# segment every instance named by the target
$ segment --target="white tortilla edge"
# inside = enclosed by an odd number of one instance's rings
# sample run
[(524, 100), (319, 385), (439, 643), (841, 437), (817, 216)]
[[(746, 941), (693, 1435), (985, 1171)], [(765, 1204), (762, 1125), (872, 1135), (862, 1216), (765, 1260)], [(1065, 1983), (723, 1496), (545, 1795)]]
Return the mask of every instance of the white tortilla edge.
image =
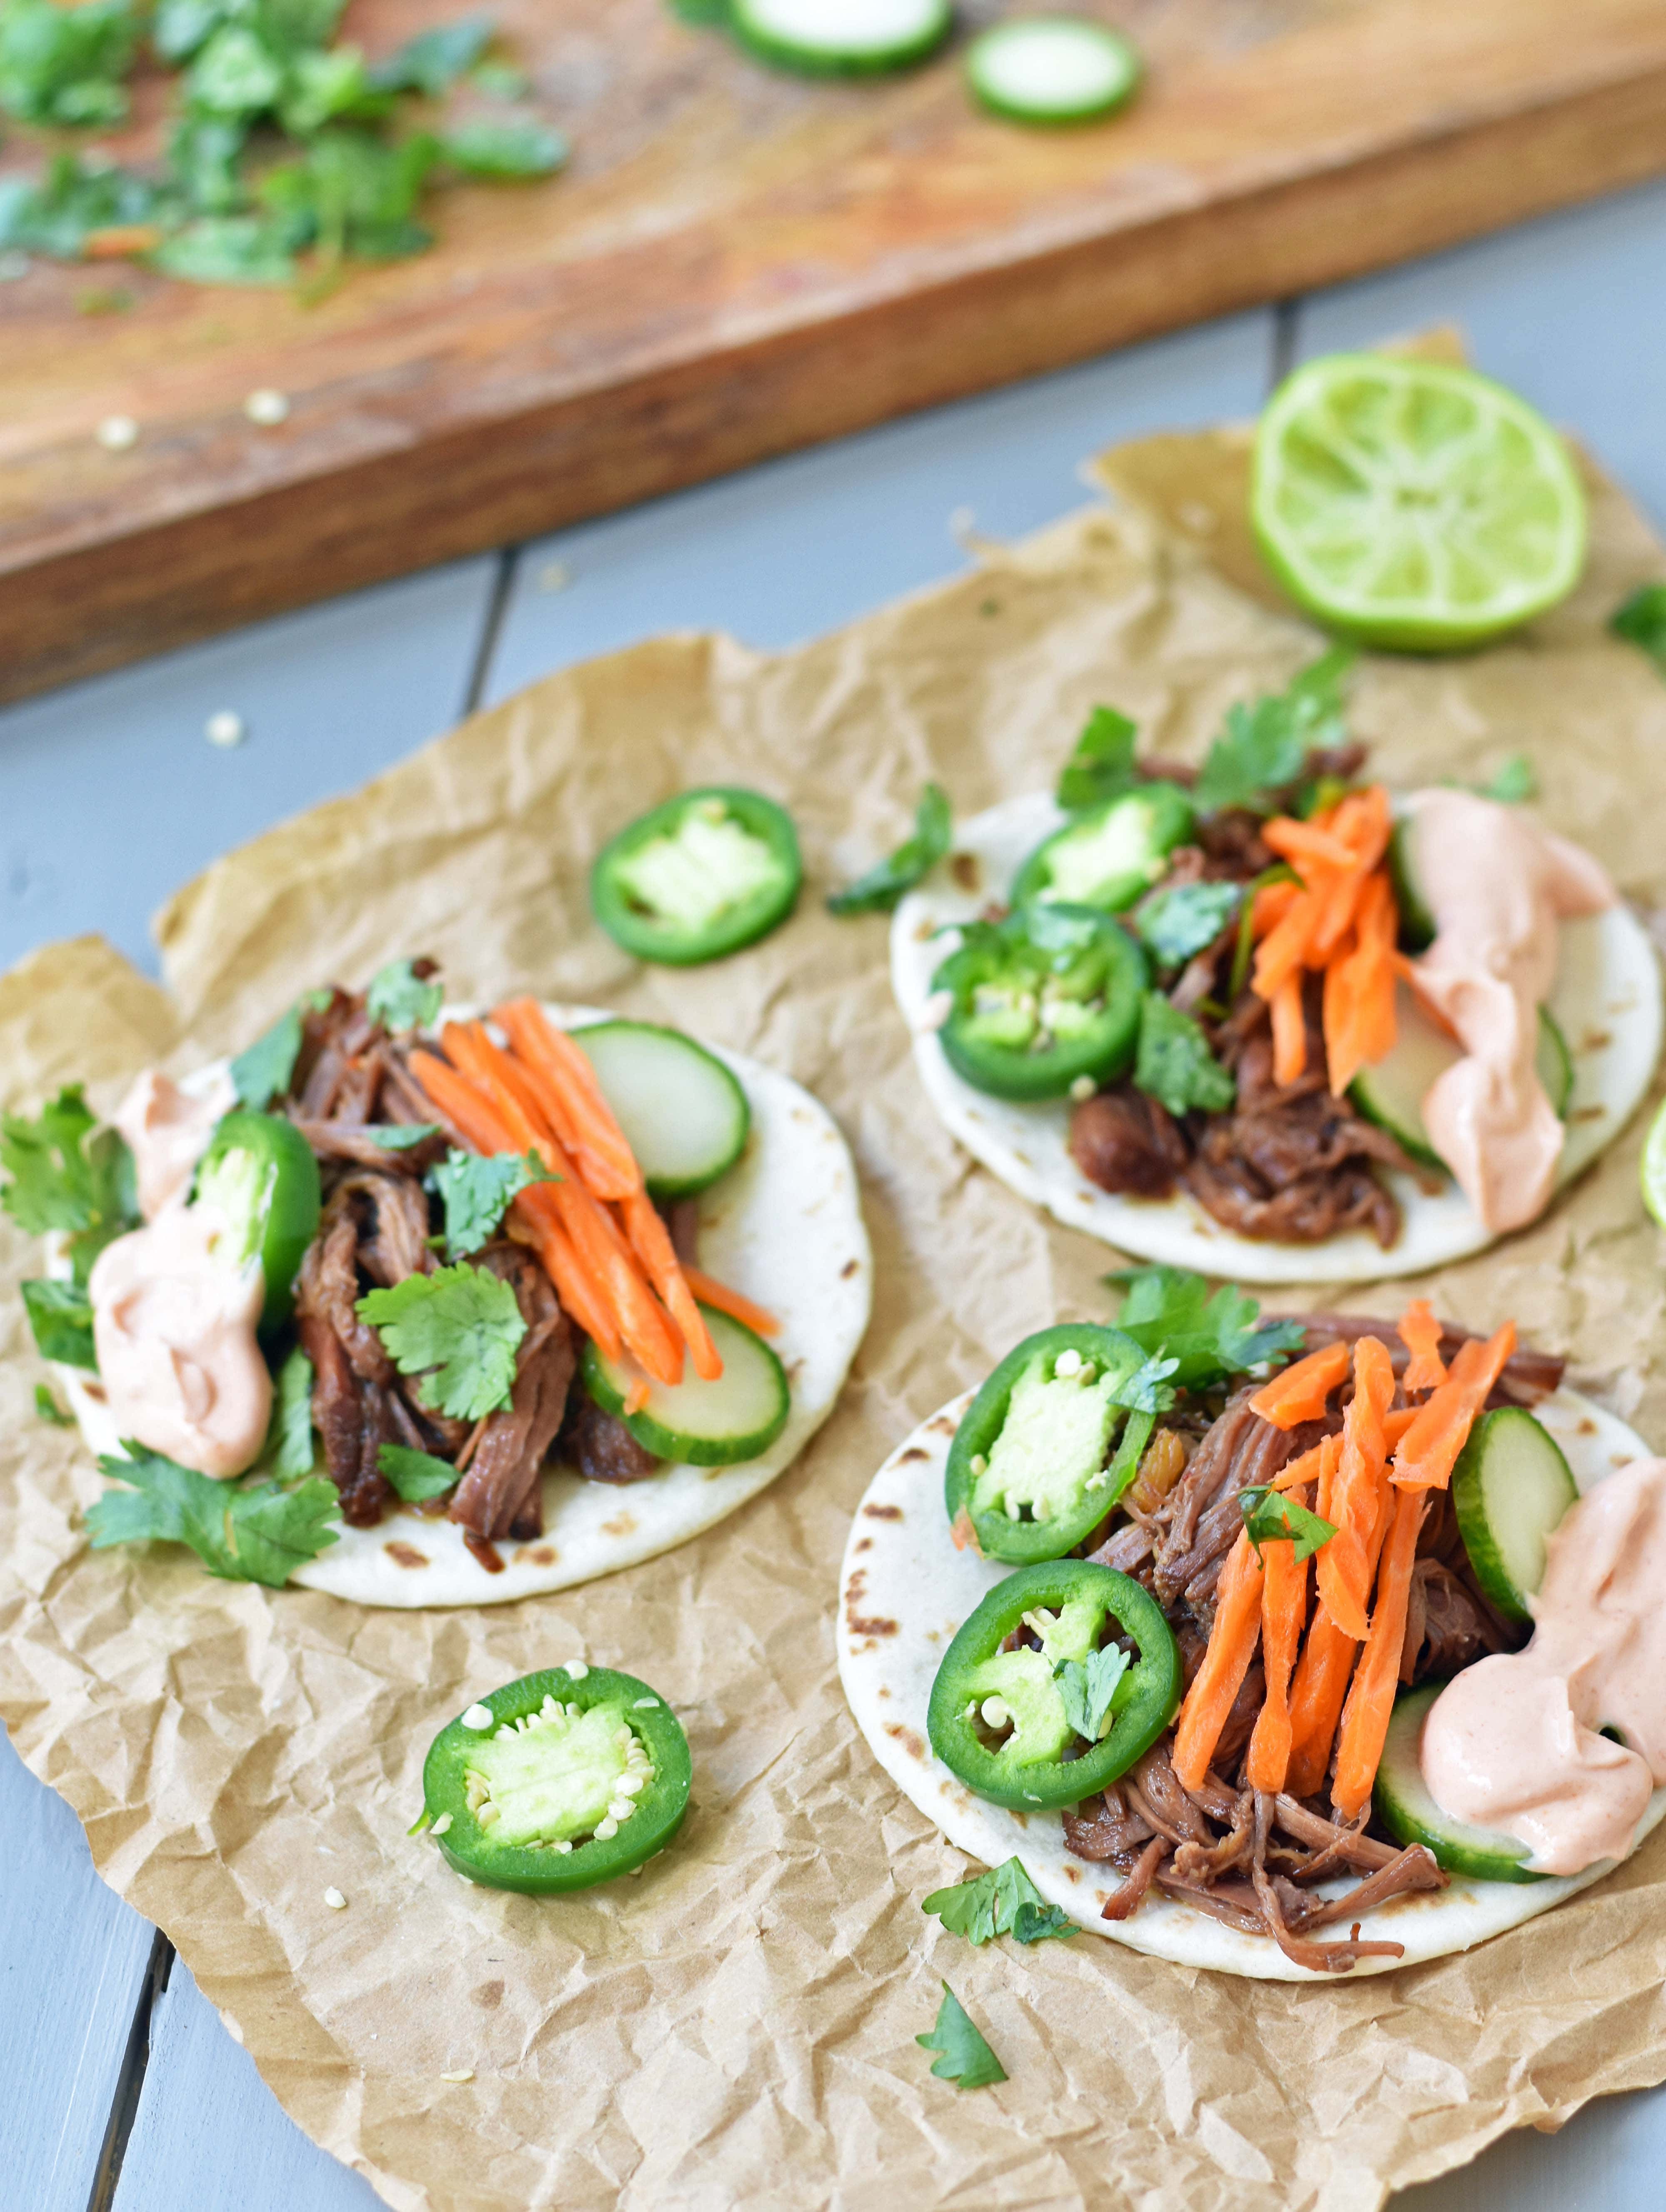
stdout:
[[(927, 1733), (929, 1693), (945, 1650), (976, 1603), (1015, 1570), (951, 1543), (942, 1490), (949, 1444), (975, 1393), (966, 1392), (923, 1423), (885, 1462), (856, 1510), (841, 1571), (836, 1638), (839, 1674), (851, 1712), (876, 1759), (908, 1799), (961, 1851), (988, 1868), (1017, 1855), (1043, 1897), (1090, 1933), (1183, 1966), (1292, 1982), (1335, 1978), (1292, 1964), (1272, 1942), (1226, 1927), (1185, 1904), (1152, 1893), (1128, 1921), (1110, 1923), (1098, 1916), (1121, 1877), (1067, 1851), (1058, 1813), (1019, 1814), (976, 1798), (931, 1753)], [(1361, 1937), (1403, 1943), (1404, 1959), (1362, 1959), (1353, 1975), (1386, 1972), (1464, 1951), (1546, 1911), (1614, 1870), (1608, 1861), (1575, 1875), (1516, 1885), (1454, 1875), (1446, 1889), (1395, 1899), (1361, 1917)], [(1632, 1429), (1590, 1400), (1563, 1388), (1533, 1409), (1563, 1450), (1581, 1492), (1649, 1449)], [(1656, 1790), (1631, 1847), (1634, 1850), (1666, 1814), (1666, 1789)], [(1323, 1894), (1341, 1893), (1347, 1882), (1324, 1887)]]
[[(787, 1372), (793, 1400), (787, 1425), (770, 1450), (752, 1461), (714, 1469), (675, 1463), (630, 1486), (598, 1485), (553, 1467), (544, 1474), (544, 1534), (524, 1543), (498, 1542), (503, 1572), (489, 1573), (468, 1551), (458, 1526), (399, 1508), (371, 1530), (342, 1527), (337, 1541), (291, 1576), (289, 1583), (370, 1606), (407, 1609), (503, 1603), (562, 1589), (639, 1564), (699, 1535), (761, 1492), (800, 1454), (832, 1410), (868, 1324), (873, 1269), (854, 1160), (833, 1115), (799, 1083), (749, 1056), (706, 1043), (740, 1082), (751, 1110), (752, 1129), (742, 1160), (700, 1198), (702, 1267), (776, 1316), (782, 1326), (772, 1342)], [(116, 1425), (86, 1371), (57, 1364), (53, 1372), (94, 1455), (120, 1454)], [(619, 1018), (588, 1006), (546, 1005), (545, 1012), (563, 1029)], [(200, 1094), (225, 1081), (223, 1063), (188, 1078), (185, 1087)], [(471, 1018), (476, 1008), (447, 1008), (439, 1019)]]
[[(1496, 1242), (1454, 1182), (1432, 1194), (1404, 1173), (1386, 1177), (1403, 1211), (1401, 1237), (1386, 1253), (1365, 1229), (1349, 1229), (1316, 1245), (1250, 1239), (1226, 1230), (1184, 1191), (1164, 1201), (1117, 1196), (1097, 1188), (1084, 1177), (1067, 1153), (1069, 1102), (1025, 1105), (994, 1097), (970, 1086), (948, 1064), (931, 1019), (931, 978), (952, 946), (936, 933), (972, 920), (1006, 890), (1027, 854), (1067, 818), (1047, 793), (1033, 793), (1000, 803), (958, 827), (951, 856), (897, 907), (890, 939), (893, 991), (912, 1036), (916, 1067), (931, 1103), (953, 1137), (1000, 1181), (1061, 1221), (1131, 1255), (1237, 1281), (1265, 1285), (1364, 1281), (1427, 1272), (1479, 1252)], [(1663, 1044), (1663, 997), (1659, 961), (1644, 926), (1619, 904), (1596, 915), (1561, 925), (1558, 975), (1549, 1004), (1572, 1054), (1575, 1079), (1557, 1188), (1578, 1176), (1615, 1138), (1649, 1092)]]

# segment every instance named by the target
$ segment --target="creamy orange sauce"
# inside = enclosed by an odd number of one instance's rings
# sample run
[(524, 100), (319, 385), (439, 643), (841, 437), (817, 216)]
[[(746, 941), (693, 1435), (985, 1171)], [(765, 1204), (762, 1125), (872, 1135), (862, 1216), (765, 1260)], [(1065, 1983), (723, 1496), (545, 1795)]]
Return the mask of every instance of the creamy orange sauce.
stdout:
[(161, 1071), (148, 1070), (136, 1079), (113, 1118), (114, 1125), (134, 1156), (139, 1210), (147, 1220), (154, 1220), (169, 1201), (185, 1189), (221, 1118), (235, 1102), (229, 1079), (221, 1079), (203, 1098), (188, 1095)]
[[(1548, 1541), (1546, 1575), (1532, 1605), (1535, 1633), (1522, 1653), (1487, 1656), (1456, 1676), (1430, 1708), (1420, 1750), (1424, 1778), (1437, 1803), (1451, 1817), (1513, 1836), (1529, 1846), (1531, 1870), (1566, 1875), (1626, 1854), (1655, 1788), (1666, 1783), (1666, 1460), (1651, 1457), (1619, 1469), (1571, 1509)], [(1619, 1730), (1623, 1744), (1601, 1735), (1603, 1726)]]
[(1507, 805), (1457, 789), (1433, 788), (1412, 793), (1416, 880), (1438, 930), (1433, 945), (1414, 964), (1417, 993), (1465, 1047), (1466, 1056), (1437, 1079), (1422, 1102), (1429, 1139), (1488, 1230), (1502, 1234), (1535, 1219), (1550, 1198), (1565, 1132), (1535, 1072), (1539, 1006), (1549, 996), (1556, 975), (1558, 922), (1600, 911), (1615, 902), (1614, 888), (1596, 860)]
[(222, 1479), (243, 1473), (258, 1455), (267, 1431), (271, 1407), (271, 1381), (255, 1336), (265, 1292), (261, 1266), (240, 1268), (217, 1255), (216, 1243), (228, 1231), (223, 1217), (212, 1206), (188, 1206), (176, 1199), (144, 1227), (112, 1242), (94, 1263), (88, 1285), (100, 1382), (119, 1433), (204, 1474)]

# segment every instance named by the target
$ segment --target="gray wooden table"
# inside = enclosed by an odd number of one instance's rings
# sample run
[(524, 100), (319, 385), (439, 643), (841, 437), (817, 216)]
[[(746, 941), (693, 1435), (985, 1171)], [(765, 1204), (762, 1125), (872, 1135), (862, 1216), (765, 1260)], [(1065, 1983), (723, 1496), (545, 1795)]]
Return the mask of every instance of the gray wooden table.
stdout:
[[(43, 940), (95, 929), (154, 971), (147, 918), (167, 893), (223, 849), (328, 794), (353, 787), (458, 719), (555, 667), (672, 627), (721, 627), (760, 647), (787, 645), (957, 568), (965, 516), (994, 536), (1029, 530), (1081, 501), (1076, 465), (1092, 451), (1139, 431), (1253, 414), (1277, 374), (1305, 356), (1445, 320), (1464, 327), (1478, 361), (1584, 438), (1666, 528), (1666, 185), (1653, 186), (1348, 287), (1239, 318), (879, 430), (524, 547), (441, 569), (0, 713), (0, 968)], [(374, 2194), (293, 2127), (161, 1937), (101, 1884), (68, 1807), (27, 1774), (8, 1744), (0, 1746), (0, 2212), (371, 2212)], [(1590, 2107), (1557, 2137), (1509, 2137), (1470, 2168), (1397, 2199), (1397, 2212), (1641, 2212), (1663, 2202), (1666, 2089)], [(216, 750), (204, 726), (225, 708), (246, 719), (246, 742)]]

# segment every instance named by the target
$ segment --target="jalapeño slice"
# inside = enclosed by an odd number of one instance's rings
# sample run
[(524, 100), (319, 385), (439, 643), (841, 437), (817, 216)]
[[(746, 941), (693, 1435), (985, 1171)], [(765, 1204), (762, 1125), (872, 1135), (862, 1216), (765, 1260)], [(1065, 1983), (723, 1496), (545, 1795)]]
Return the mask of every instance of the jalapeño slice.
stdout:
[(626, 1874), (660, 1851), (674, 1834), (687, 1808), (692, 1771), (686, 1738), (675, 1716), (658, 1693), (635, 1677), (579, 1662), (528, 1675), (491, 1693), (441, 1730), (429, 1750), (423, 1771), (424, 1824), (453, 1868), (479, 1885), (534, 1894), (577, 1891)]
[(968, 1084), (996, 1096), (1029, 1103), (1065, 1097), (1079, 1084), (1095, 1089), (1124, 1073), (1133, 1060), (1148, 969), (1140, 946), (1110, 915), (1092, 908), (1048, 902), (1021, 909), (999, 923), (971, 922), (963, 928), (961, 945), (934, 971), (932, 991), (948, 994), (952, 1004), (938, 1036), (949, 1063)]
[(259, 1110), (237, 1109), (222, 1117), (197, 1172), (194, 1199), (218, 1207), (228, 1223), (233, 1248), (228, 1256), (240, 1267), (258, 1255), (264, 1270), (264, 1297), (259, 1328), (268, 1333), (289, 1320), (294, 1306), (294, 1284), (307, 1249), (318, 1231), (321, 1203), (320, 1175), (312, 1148), (291, 1121)]
[(620, 832), (603, 849), (592, 869), (591, 894), (595, 917), (623, 949), (641, 959), (674, 966), (711, 961), (751, 944), (783, 921), (797, 900), (803, 868), (793, 821), (779, 805), (758, 793), (739, 787), (712, 787), (690, 791), (651, 810)]
[(1148, 1417), (1130, 1413), (1116, 1402), (1115, 1392), (1143, 1363), (1145, 1355), (1134, 1340), (1107, 1326), (1085, 1323), (1057, 1325), (1031, 1335), (1009, 1352), (982, 1385), (961, 1422), (947, 1458), (945, 1497), (951, 1524), (968, 1517), (977, 1548), (986, 1558), (1025, 1565), (1063, 1557), (1105, 1518), (1134, 1474), (1152, 1425)]
[[(1060, 1560), (1019, 1570), (989, 1593), (958, 1632), (939, 1665), (928, 1705), (928, 1731), (933, 1753), (976, 1796), (1016, 1810), (1056, 1808), (1089, 1798), (1120, 1777), (1153, 1744), (1178, 1710), (1183, 1682), (1177, 1642), (1156, 1600), (1128, 1576), (1087, 1561)], [(1104, 1656), (1118, 1649), (1128, 1659), (1102, 1712), (1098, 1689), (1119, 1662)], [(1039, 1641), (1002, 1650), (1009, 1635), (1025, 1627)], [(1080, 1723), (1097, 1719), (1096, 1741), (1082, 1734)]]
[(1084, 811), (1047, 838), (1024, 862), (1012, 885), (1012, 902), (1016, 908), (1039, 901), (1065, 902), (1118, 911), (1132, 905), (1168, 872), (1170, 853), (1192, 836), (1195, 812), (1189, 794), (1170, 782), (1153, 781)]

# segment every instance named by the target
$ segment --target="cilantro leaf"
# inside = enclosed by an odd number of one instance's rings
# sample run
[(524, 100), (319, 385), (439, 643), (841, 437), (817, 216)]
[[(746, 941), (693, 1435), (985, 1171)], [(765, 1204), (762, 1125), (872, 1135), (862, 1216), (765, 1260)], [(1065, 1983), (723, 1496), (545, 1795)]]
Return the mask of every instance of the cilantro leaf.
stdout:
[(1177, 968), (1213, 943), (1236, 914), (1243, 893), (1241, 886), (1230, 883), (1200, 882), (1155, 891), (1140, 904), (1134, 917), (1138, 934), (1160, 968)]
[(452, 127), (440, 140), (441, 156), (450, 166), (466, 175), (502, 180), (532, 179), (553, 174), (565, 165), (571, 155), (569, 142), (562, 133), (545, 125), (529, 121), (507, 122), (475, 121)]
[(1009, 1932), (1025, 1944), (1055, 1936), (1067, 1938), (1077, 1933), (1076, 1924), (1059, 1908), (1047, 1904), (1019, 1859), (1013, 1856), (997, 1868), (969, 1881), (936, 1892), (924, 1899), (921, 1910), (939, 1918), (945, 1929), (978, 1946)]
[(58, 6), (52, 0), (6, 0), (0, 7), (0, 108), (24, 121), (42, 125), (86, 125), (117, 122), (127, 113), (129, 103), (124, 82), (134, 59), (139, 29), (137, 14), (128, 0), (87, 0), (80, 6)]
[(487, 1272), (460, 1262), (429, 1274), (415, 1274), (391, 1288), (376, 1288), (356, 1302), (359, 1317), (378, 1328), (384, 1347), (403, 1375), (423, 1377), (418, 1392), (423, 1402), (455, 1419), (475, 1420), (509, 1403), (515, 1376), (515, 1355), (527, 1329), (510, 1284)]
[(1132, 787), (1138, 781), (1134, 767), (1137, 726), (1116, 708), (1102, 706), (1094, 708), (1077, 740), (1075, 749), (1060, 775), (1055, 793), (1057, 804), (1069, 812), (1105, 803)]
[(129, 1458), (106, 1455), (99, 1462), (106, 1477), (131, 1487), (105, 1494), (85, 1515), (93, 1549), (106, 1549), (119, 1543), (156, 1540), (184, 1542), (216, 1577), (282, 1587), (294, 1571), (337, 1540), (340, 1494), (332, 1480), (313, 1477), (289, 1490), (264, 1480), (251, 1486), (210, 1479), (131, 1441), (123, 1444)]
[(1145, 994), (1133, 1081), (1177, 1117), (1194, 1107), (1214, 1113), (1227, 1110), (1237, 1098), (1235, 1078), (1217, 1061), (1196, 1019), (1176, 1008), (1162, 993), (1154, 991)]
[(204, 285), (284, 287), (294, 282), (297, 266), (279, 230), (266, 218), (252, 215), (204, 216), (164, 239), (150, 257), (153, 265), (168, 274)]
[(496, 33), (491, 19), (477, 17), (431, 29), (411, 39), (368, 71), (369, 82), (377, 90), (417, 93), (435, 97), (447, 91), (482, 58)]
[(1193, 792), (1198, 807), (1206, 812), (1241, 806), (1270, 811), (1276, 793), (1301, 780), (1310, 750), (1340, 744), (1347, 737), (1341, 681), (1354, 659), (1352, 648), (1335, 647), (1298, 672), (1282, 693), (1262, 696), (1252, 703), (1237, 702), (1228, 711), (1225, 732), (1213, 744)]
[(289, 1091), (302, 1040), (302, 1021), (299, 1006), (291, 1006), (265, 1033), (231, 1060), (228, 1070), (240, 1103), (258, 1110)]
[(992, 2050), (945, 1981), (942, 2002), (933, 2029), (915, 2038), (921, 2047), (941, 2053), (931, 2068), (933, 2075), (956, 2082), (963, 2091), (996, 2084), (1008, 2078)]
[(1175, 1389), (1165, 1387), (1179, 1364), (1177, 1359), (1152, 1355), (1134, 1373), (1115, 1387), (1111, 1394), (1111, 1402), (1134, 1413), (1153, 1414), (1169, 1410), (1175, 1401)]
[(432, 1122), (408, 1124), (366, 1124), (362, 1133), (384, 1151), (398, 1152), (414, 1148), (441, 1133), (441, 1125)]
[(1643, 586), (1629, 596), (1610, 618), (1608, 627), (1614, 635), (1634, 645), (1654, 659), (1663, 673), (1666, 675), (1666, 583), (1656, 582)]
[(276, 1376), (271, 1419), (263, 1459), (281, 1482), (289, 1483), (310, 1475), (316, 1462), (311, 1410), (315, 1371), (310, 1358), (298, 1345), (289, 1353)]
[(1299, 1563), (1310, 1559), (1336, 1534), (1336, 1527), (1307, 1509), (1293, 1498), (1269, 1488), (1257, 1486), (1240, 1492), (1238, 1500), (1245, 1530), (1258, 1556), (1264, 1542), (1293, 1539), (1295, 1561)]
[(1060, 1663), (1054, 1673), (1070, 1726), (1089, 1742), (1097, 1743), (1104, 1732), (1116, 1692), (1129, 1666), (1128, 1656), (1115, 1644), (1089, 1653), (1084, 1661), (1069, 1660)]
[(827, 898), (828, 911), (840, 916), (891, 910), (948, 850), (952, 830), (952, 811), (946, 796), (936, 783), (928, 783), (918, 805), (914, 834), (891, 854), (845, 890)]
[(35, 1345), (43, 1358), (62, 1364), (97, 1372), (93, 1323), (93, 1310), (84, 1290), (67, 1281), (31, 1279), (20, 1284), (21, 1292)]
[(216, 28), (195, 56), (185, 80), (185, 94), (190, 107), (198, 112), (238, 120), (250, 120), (276, 107), (285, 82), (284, 62), (253, 27), (241, 22), (228, 22)]
[(1259, 1304), (1236, 1285), (1226, 1285), (1211, 1293), (1205, 1278), (1162, 1265), (1121, 1272), (1105, 1279), (1127, 1292), (1115, 1325), (1149, 1352), (1164, 1352), (1177, 1362), (1173, 1378), (1182, 1388), (1195, 1389), (1283, 1358), (1303, 1348), (1305, 1331), (1294, 1321), (1258, 1323)]
[(416, 962), (403, 958), (386, 964), (374, 977), (367, 991), (367, 1009), (371, 1018), (392, 1033), (401, 1033), (425, 1026), (432, 1022), (443, 1005), (444, 993), (441, 984), (429, 980), (430, 963), (423, 963), (426, 972), (418, 975)]
[(33, 1118), (0, 1114), (0, 1166), (9, 1178), (0, 1195), (0, 1206), (27, 1234), (65, 1233), (75, 1284), (84, 1286), (99, 1252), (138, 1222), (133, 1160), (126, 1143), (114, 1128), (100, 1128), (79, 1085), (67, 1086)]
[(560, 1181), (533, 1153), (522, 1157), (508, 1154), (477, 1156), (452, 1149), (444, 1163), (433, 1170), (428, 1181), (441, 1199), (445, 1208), (447, 1255), (454, 1261), (482, 1249), (494, 1236), (513, 1198), (534, 1183)]
[(404, 1502), (415, 1504), (435, 1498), (455, 1487), (459, 1479), (457, 1467), (427, 1453), (386, 1443), (380, 1447), (378, 1459), (379, 1469)]
[(33, 1401), (37, 1418), (55, 1426), (66, 1427), (74, 1425), (73, 1417), (60, 1406), (51, 1389), (42, 1382), (34, 1386)]
[(388, 143), (368, 131), (336, 127), (320, 132), (306, 143), (299, 158), (270, 167), (260, 179), (259, 198), (282, 222), (289, 250), (316, 249), (325, 273), (348, 254), (371, 260), (392, 260), (422, 252), (432, 243), (432, 234), (414, 220), (415, 210), (440, 153), (439, 141), (429, 132), (417, 132), (396, 143)]
[(1539, 795), (1539, 783), (1533, 763), (1527, 755), (1518, 752), (1507, 757), (1487, 784), (1481, 787), (1481, 795), (1502, 804), (1517, 805), (1531, 800)]

